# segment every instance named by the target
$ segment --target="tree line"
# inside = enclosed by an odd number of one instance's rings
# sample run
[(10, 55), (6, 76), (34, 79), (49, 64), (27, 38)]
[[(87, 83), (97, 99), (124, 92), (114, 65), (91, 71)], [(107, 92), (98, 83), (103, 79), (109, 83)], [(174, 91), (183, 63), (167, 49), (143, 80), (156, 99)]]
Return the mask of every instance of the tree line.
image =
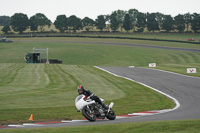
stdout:
[[(114, 11), (109, 15), (100, 15), (94, 20), (88, 17), (82, 19), (72, 14), (69, 18), (65, 15), (58, 15), (56, 19), (53, 23), (58, 30), (62, 33), (72, 29), (75, 33), (78, 30), (90, 31), (96, 28), (101, 31), (106, 30), (110, 31), (111, 29), (113, 32), (120, 31), (122, 32), (124, 29), (127, 33), (132, 30), (135, 32), (144, 32), (146, 28), (150, 32), (160, 31), (171, 32), (177, 31), (180, 32), (185, 32), (183, 31), (189, 32), (190, 28), (196, 34), (200, 29), (200, 14), (196, 13), (191, 14), (189, 13), (183, 14), (179, 14), (174, 17), (157, 12), (158, 13), (144, 13), (140, 12), (136, 9), (131, 9), (127, 11), (121, 10)], [(0, 16), (0, 25), (3, 25), (2, 31), (5, 33), (11, 31), (10, 27), (16, 32), (22, 33), (28, 28), (34, 32), (38, 31), (43, 32), (44, 30), (44, 26), (51, 26), (52, 22), (42, 13), (38, 13), (34, 15), (29, 19), (26, 14), (20, 13), (15, 13), (12, 17), (4, 16)]]

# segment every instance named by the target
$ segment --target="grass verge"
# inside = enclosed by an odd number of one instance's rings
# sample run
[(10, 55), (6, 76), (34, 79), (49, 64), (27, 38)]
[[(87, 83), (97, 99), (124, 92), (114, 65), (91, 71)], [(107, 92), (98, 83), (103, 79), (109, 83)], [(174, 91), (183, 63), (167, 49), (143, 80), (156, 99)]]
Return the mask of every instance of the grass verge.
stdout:
[(9, 133), (13, 132), (18, 133), (28, 133), (26, 132), (33, 133), (40, 133), (38, 132), (47, 133), (52, 133), (57, 132), (61, 133), (72, 132), (80, 133), (78, 132), (85, 133), (91, 132), (98, 133), (103, 133), (101, 132), (108, 133), (119, 133), (123, 132), (130, 133), (192, 133), (199, 133), (200, 125), (200, 120), (183, 120), (179, 121), (166, 121), (148, 122), (126, 123), (120, 124), (104, 125), (82, 126), (71, 127), (51, 128), (31, 129), (10, 129), (0, 130), (0, 132), (5, 132)]

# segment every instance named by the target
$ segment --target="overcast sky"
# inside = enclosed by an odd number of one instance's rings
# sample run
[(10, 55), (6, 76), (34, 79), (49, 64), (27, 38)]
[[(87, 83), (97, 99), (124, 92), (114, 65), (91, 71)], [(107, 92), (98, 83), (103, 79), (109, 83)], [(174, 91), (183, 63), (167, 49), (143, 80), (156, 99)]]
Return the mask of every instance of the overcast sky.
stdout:
[(150, 13), (155, 12), (159, 12), (165, 14), (169, 14), (173, 16), (175, 16), (179, 14), (184, 14), (188, 12), (192, 13), (197, 12), (195, 13), (200, 13), (200, 0), (0, 0), (0, 16), (6, 15), (7, 16), (11, 16), (15, 14), (13, 13), (22, 13), (27, 14), (29, 18), (37, 13), (42, 13), (46, 15), (52, 22), (54, 22), (57, 16), (65, 14), (68, 17), (72, 15), (76, 15), (78, 17), (82, 19), (85, 17), (89, 17), (95, 20), (96, 19), (98, 15), (104, 15), (111, 14), (113, 10), (114, 11), (119, 9), (122, 10), (128, 11), (130, 9), (134, 9), (134, 8), (144, 13), (148, 12)]

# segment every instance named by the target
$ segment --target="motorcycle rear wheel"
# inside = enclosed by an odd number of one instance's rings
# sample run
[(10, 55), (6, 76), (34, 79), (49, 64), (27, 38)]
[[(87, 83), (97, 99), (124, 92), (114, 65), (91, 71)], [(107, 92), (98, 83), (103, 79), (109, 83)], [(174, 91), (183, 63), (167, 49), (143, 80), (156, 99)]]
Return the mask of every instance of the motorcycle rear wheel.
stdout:
[(87, 108), (88, 107), (86, 107), (82, 109), (82, 115), (88, 120), (92, 122), (96, 121), (96, 115), (91, 113), (90, 112)]

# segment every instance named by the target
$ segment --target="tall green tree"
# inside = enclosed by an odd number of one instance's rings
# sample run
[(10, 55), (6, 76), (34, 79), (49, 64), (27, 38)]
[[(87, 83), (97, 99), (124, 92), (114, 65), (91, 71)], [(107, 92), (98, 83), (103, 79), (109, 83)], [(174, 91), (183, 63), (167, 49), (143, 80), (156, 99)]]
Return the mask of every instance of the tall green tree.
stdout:
[(3, 31), (6, 35), (10, 30), (11, 32), (10, 26), (6, 25), (8, 26), (4, 26), (1, 31)]
[[(106, 31), (110, 31), (111, 25), (110, 27), (111, 23), (111, 16), (109, 14), (104, 16), (106, 25), (105, 28), (108, 30)], [(108, 24), (107, 25), (107, 23), (108, 23)]]
[(156, 19), (156, 14), (154, 13), (147, 13), (147, 27), (149, 31), (153, 31), (154, 32), (156, 30), (160, 30), (158, 22)]
[(130, 9), (129, 11), (128, 9), (129, 16), (130, 14), (130, 19), (132, 24), (132, 28), (134, 29), (135, 32), (135, 28), (137, 20), (137, 18), (136, 20), (138, 13), (139, 13), (137, 9)]
[(32, 16), (31, 18), (30, 16), (29, 22), (30, 26), (30, 30), (33, 31), (37, 31), (38, 27), (38, 26), (35, 21), (35, 17), (37, 16)]
[(0, 25), (2, 26), (6, 26), (10, 25), (11, 19), (9, 16), (0, 16)]
[(157, 12), (155, 13), (156, 17), (157, 22), (158, 20), (159, 29), (161, 29), (164, 18), (165, 15), (161, 13)]
[(25, 31), (27, 29), (29, 25), (29, 21), (27, 15), (22, 13), (15, 13), (11, 18), (11, 25), (13, 30), (20, 33), (24, 33), (22, 32)]
[(117, 15), (117, 21), (119, 22), (119, 26), (122, 33), (123, 26), (123, 23), (125, 15), (126, 15), (126, 11), (120, 10), (118, 10), (116, 11)]
[(67, 24), (68, 26), (67, 22), (67, 18), (66, 15), (58, 15), (54, 23), (55, 27), (59, 30), (60, 30), (61, 33), (65, 32), (66, 29), (67, 31)]
[(114, 12), (110, 15), (110, 18), (111, 28), (114, 32), (115, 31), (119, 28), (119, 22), (117, 18), (117, 12), (116, 11)]
[(192, 16), (191, 21), (191, 26), (192, 30), (196, 33), (198, 32), (199, 29), (200, 31), (200, 14), (194, 13), (190, 16)]
[(192, 17), (190, 13), (189, 12), (185, 14), (184, 15), (184, 20), (186, 25), (187, 31), (189, 31), (189, 27), (191, 22)]
[(131, 21), (130, 16), (129, 14), (126, 14), (124, 18), (123, 25), (123, 27), (127, 32), (131, 30), (132, 29), (132, 25)]
[(88, 30), (93, 29), (93, 25), (95, 24), (94, 20), (88, 17), (84, 17), (86, 18), (82, 19), (82, 23), (86, 30), (86, 31), (90, 31)]
[(184, 15), (178, 14), (180, 15), (175, 16), (174, 19), (175, 24), (176, 28), (179, 32), (183, 32), (185, 30), (185, 26)]
[(68, 20), (68, 24), (71, 28), (72, 26), (73, 31), (76, 32), (78, 30), (82, 29), (82, 26), (81, 19), (77, 17), (74, 15), (73, 15), (69, 17)]
[(137, 16), (137, 24), (136, 25), (138, 29), (138, 32), (143, 32), (145, 27), (146, 27), (146, 15), (143, 13), (139, 12)]
[(162, 25), (162, 29), (166, 30), (168, 32), (172, 30), (174, 30), (174, 21), (171, 15), (165, 15), (163, 21)]
[(98, 29), (102, 31), (103, 31), (103, 30), (106, 26), (106, 20), (104, 15), (99, 15), (98, 17), (97, 15), (96, 23), (97, 29)]
[(32, 29), (36, 29), (37, 28), (38, 29), (39, 28), (42, 33), (44, 30), (44, 26), (50, 26), (51, 25), (51, 21), (43, 14), (42, 13), (38, 13), (36, 14), (30, 18), (30, 22), (32, 26), (33, 25), (34, 28)]

